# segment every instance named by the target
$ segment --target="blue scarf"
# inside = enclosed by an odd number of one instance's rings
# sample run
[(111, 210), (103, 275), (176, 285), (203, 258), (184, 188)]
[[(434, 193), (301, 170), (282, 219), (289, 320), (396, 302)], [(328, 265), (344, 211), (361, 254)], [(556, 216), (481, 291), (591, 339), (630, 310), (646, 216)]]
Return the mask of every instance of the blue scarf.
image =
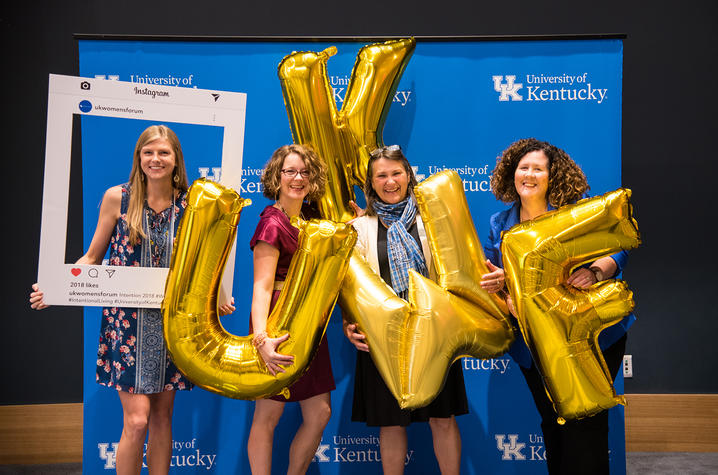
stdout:
[(397, 204), (389, 204), (377, 201), (373, 203), (373, 208), (377, 215), (388, 228), (387, 235), (387, 250), (393, 290), (402, 298), (407, 298), (409, 279), (408, 275), (409, 269), (413, 269), (424, 276), (428, 275), (425, 258), (418, 244), (408, 231), (417, 214), (417, 207), (412, 197), (409, 196)]

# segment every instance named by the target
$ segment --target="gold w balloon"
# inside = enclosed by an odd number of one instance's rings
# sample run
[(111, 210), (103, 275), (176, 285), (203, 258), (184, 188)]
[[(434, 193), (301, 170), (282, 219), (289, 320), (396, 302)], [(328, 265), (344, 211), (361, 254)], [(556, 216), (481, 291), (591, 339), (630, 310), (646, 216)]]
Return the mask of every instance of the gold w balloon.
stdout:
[(580, 290), (564, 284), (571, 271), (578, 266), (619, 251), (637, 247), (640, 243), (637, 223), (633, 220), (629, 189), (620, 189), (599, 197), (583, 200), (518, 225), (504, 234), (501, 247), (508, 288), (516, 308), (519, 325), (557, 413), (564, 419), (574, 419), (589, 416), (619, 404), (625, 404), (624, 396), (617, 396), (612, 384), (613, 380), (600, 350), (597, 339), (601, 330), (618, 322), (633, 309), (632, 293), (623, 281), (611, 280), (601, 282), (586, 290)]
[(346, 319), (355, 323), (366, 336), (371, 356), (388, 387), (403, 409), (412, 409), (428, 405), (440, 392), (451, 364), (461, 357), (493, 358), (507, 351), (514, 338), (505, 303), (497, 295), (487, 293), (479, 285), (481, 275), (488, 272), (486, 261), (471, 218), (460, 178), (455, 171), (445, 171), (432, 176), (415, 187), (414, 192), (427, 235), (437, 275), (436, 283), (410, 270), (408, 302), (398, 297), (393, 291), (369, 266), (361, 256), (353, 254), (340, 296), (340, 303)]
[(179, 227), (162, 306), (165, 339), (172, 358), (178, 368), (200, 387), (225, 396), (243, 399), (255, 399), (282, 393), (288, 395), (287, 387), (299, 378), (308, 367), (319, 345), (338, 294), (339, 287), (347, 268), (349, 256), (356, 240), (356, 233), (349, 225), (322, 220), (297, 223), (300, 230), (297, 250), (292, 260), (284, 287), (267, 323), (267, 332), (271, 337), (289, 333), (290, 337), (282, 346), (282, 351), (295, 356), (294, 364), (275, 377), (268, 373), (264, 364), (251, 342), (252, 336), (237, 336), (229, 333), (222, 327), (217, 314), (218, 289), (225, 263), (235, 237), (241, 209), (250, 202), (241, 198), (235, 191), (213, 182), (199, 179), (191, 187), (188, 194), (188, 204)]
[(324, 218), (339, 222), (344, 222), (354, 217), (348, 202), (354, 199), (354, 185), (362, 186), (365, 180), (369, 154), (382, 144), (381, 132), (398, 83), (415, 47), (415, 40), (411, 38), (364, 46), (358, 53), (341, 110), (337, 109), (332, 88), (327, 73), (327, 60), (338, 51), (334, 45), (321, 52), (295, 52), (285, 57), (279, 64), (278, 71), (294, 142), (300, 144), (310, 144), (327, 164), (329, 178), (325, 195), (319, 202), (319, 209)]

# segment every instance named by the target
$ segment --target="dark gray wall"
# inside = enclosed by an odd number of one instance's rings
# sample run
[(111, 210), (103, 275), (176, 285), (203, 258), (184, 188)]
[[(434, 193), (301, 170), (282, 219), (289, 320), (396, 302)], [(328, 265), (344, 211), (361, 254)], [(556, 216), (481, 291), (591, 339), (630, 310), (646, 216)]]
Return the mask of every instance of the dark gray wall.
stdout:
[(414, 1), (385, 2), (263, 1), (248, 3), (232, 1), (119, 2), (81, 1), (59, 2), (45, 0), (16, 3), (2, 13), (4, 146), (3, 208), (5, 219), (3, 244), (3, 337), (0, 346), (0, 366), (3, 379), (0, 404), (13, 404), (82, 401), (82, 314), (78, 308), (55, 308), (35, 313), (26, 305), (29, 287), (36, 277), (44, 155), (48, 73), (77, 74), (77, 56), (73, 34), (281, 36), (522, 35), (626, 33), (624, 60), (623, 185), (633, 189), (635, 210), (645, 244), (633, 253), (625, 276), (636, 295), (638, 321), (630, 332), (627, 352), (633, 354), (635, 378), (626, 382), (626, 393), (718, 393), (718, 351), (714, 342), (718, 333), (716, 278), (713, 230), (716, 213), (709, 193), (714, 189), (717, 93), (718, 3), (712, 0), (702, 2), (658, 0), (646, 6), (624, 1), (585, 2), (542, 2), (518, 0), (512, 2), (442, 1), (423, 8)]

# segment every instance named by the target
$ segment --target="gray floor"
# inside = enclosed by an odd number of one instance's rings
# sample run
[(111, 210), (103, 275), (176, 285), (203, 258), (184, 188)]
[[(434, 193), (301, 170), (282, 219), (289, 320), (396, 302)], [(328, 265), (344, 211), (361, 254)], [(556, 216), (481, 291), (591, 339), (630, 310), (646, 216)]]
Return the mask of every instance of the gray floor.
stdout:
[(627, 452), (627, 475), (704, 475), (714, 475), (718, 474), (718, 453), (698, 453), (676, 452)]
[[(718, 453), (650, 452), (628, 452), (627, 457), (627, 475), (718, 475)], [(0, 465), (0, 475), (82, 475), (81, 464), (56, 464), (54, 465)]]

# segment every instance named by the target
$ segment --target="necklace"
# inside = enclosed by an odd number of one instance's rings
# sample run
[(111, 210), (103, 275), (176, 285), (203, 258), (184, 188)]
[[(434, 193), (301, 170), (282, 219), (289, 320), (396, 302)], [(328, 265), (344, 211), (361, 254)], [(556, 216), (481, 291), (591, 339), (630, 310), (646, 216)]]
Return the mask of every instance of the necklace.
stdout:
[[(142, 265), (148, 267), (154, 267), (152, 257), (152, 245), (153, 241), (149, 221), (149, 216), (151, 208), (148, 205), (144, 210), (144, 226), (145, 237), (142, 241)], [(175, 208), (175, 200), (173, 196), (170, 206), (171, 209), (169, 223), (169, 227), (165, 235), (165, 239), (163, 252), (160, 258), (160, 266), (165, 267), (169, 266), (169, 261), (172, 251), (174, 240)]]
[[(275, 204), (278, 209), (284, 213), (287, 218), (291, 221), (291, 216), (288, 214), (279, 201), (276, 201)], [(301, 210), (300, 209), (299, 217), (303, 220), (305, 220), (304, 216)]]

